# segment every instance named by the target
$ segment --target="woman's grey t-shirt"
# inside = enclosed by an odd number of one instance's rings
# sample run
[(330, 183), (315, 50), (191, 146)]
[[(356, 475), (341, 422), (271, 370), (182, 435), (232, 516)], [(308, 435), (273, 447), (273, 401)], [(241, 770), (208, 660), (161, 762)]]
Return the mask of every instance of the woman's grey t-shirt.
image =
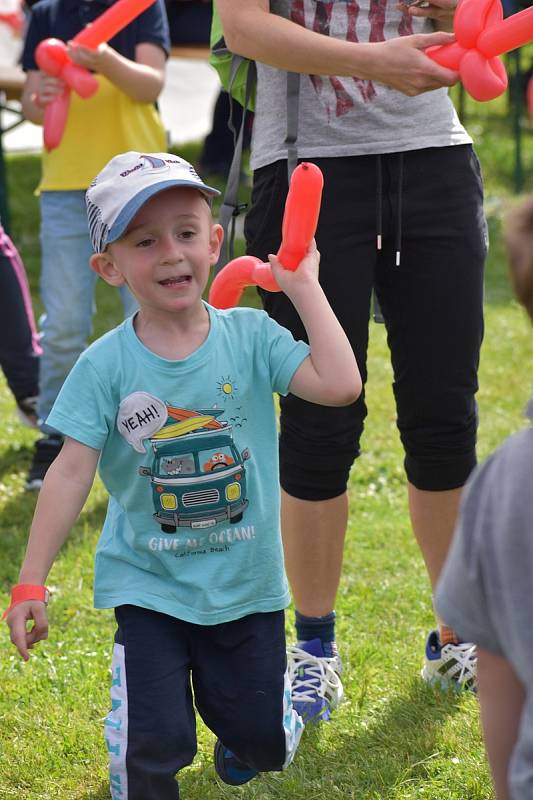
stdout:
[[(333, 157), (395, 152), (468, 143), (472, 141), (459, 121), (446, 89), (440, 89), (411, 98), (376, 82), (352, 77), (339, 77), (302, 75), (300, 83), (297, 149), (299, 158)], [(430, 21), (411, 18), (397, 9), (397, 0), (339, 0), (327, 3), (314, 0), (271, 0), (271, 11), (315, 31), (340, 39), (363, 43), (386, 40), (413, 33), (431, 32), (435, 29)], [(255, 169), (287, 157), (286, 138), (287, 121), (286, 72), (258, 63), (258, 84), (252, 146), (251, 167)]]
[[(489, 651), (503, 656), (511, 663), (527, 694), (517, 742), (513, 754), (510, 769), (511, 797), (515, 800), (531, 800), (533, 793), (533, 507), (533, 426), (512, 436), (481, 466), (473, 473), (465, 488), (457, 530), (435, 595), (435, 607), (438, 615), (466, 641), (472, 642)], [(533, 417), (533, 403), (527, 413)]]

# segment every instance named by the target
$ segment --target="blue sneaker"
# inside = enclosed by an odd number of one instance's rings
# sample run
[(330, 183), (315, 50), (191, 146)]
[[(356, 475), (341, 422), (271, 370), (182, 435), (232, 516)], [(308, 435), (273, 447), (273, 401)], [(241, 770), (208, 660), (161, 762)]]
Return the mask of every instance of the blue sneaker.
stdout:
[(477, 678), (476, 669), (477, 661), (476, 648), (474, 644), (464, 642), (456, 644), (451, 643), (441, 646), (437, 630), (430, 632), (426, 642), (425, 657), (425, 663), (421, 673), (422, 679), (429, 684), (436, 684), (445, 687), (453, 687), (477, 692)]
[(338, 655), (326, 658), (321, 640), (317, 638), (288, 648), (288, 666), (289, 678), (292, 689), (291, 693), (293, 706), (305, 724), (329, 720), (332, 712), (341, 702), (343, 695), (343, 687), (340, 679), (341, 665)]
[(258, 771), (250, 767), (236, 758), (236, 756), (217, 739), (214, 749), (214, 763), (216, 771), (221, 780), (226, 784), (236, 786), (244, 784), (250, 781), (259, 774)]

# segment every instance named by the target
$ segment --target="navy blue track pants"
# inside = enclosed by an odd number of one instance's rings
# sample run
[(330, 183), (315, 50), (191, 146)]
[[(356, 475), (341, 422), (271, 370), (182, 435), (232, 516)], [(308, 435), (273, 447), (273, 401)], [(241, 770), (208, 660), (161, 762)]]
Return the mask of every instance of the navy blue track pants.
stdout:
[(105, 737), (110, 760), (110, 785), (113, 800), (179, 800), (179, 789), (174, 775), (192, 762), (197, 749), (195, 707), (208, 727), (242, 761), (260, 771), (280, 771), (287, 762), (286, 720), (295, 714), (287, 705), (285, 686), (286, 654), (283, 611), (253, 614), (231, 622), (210, 626), (195, 625), (154, 611), (126, 604), (115, 610), (118, 628), (115, 638), (112, 674), (112, 709), (105, 721)]

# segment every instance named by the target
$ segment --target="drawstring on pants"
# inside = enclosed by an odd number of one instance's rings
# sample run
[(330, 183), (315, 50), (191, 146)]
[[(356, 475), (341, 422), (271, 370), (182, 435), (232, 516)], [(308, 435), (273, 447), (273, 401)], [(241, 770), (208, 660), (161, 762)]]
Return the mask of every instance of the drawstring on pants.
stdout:
[(403, 184), (403, 171), (404, 163), (403, 152), (399, 153), (398, 168), (397, 200), (396, 217), (396, 266), (400, 266), (401, 250), (402, 226), (402, 206)]
[(382, 218), (383, 210), (383, 199), (382, 176), (382, 157), (378, 153), (376, 161), (376, 183), (377, 187), (376, 202), (376, 223), (377, 245), (377, 249), (379, 252), (382, 248), (382, 232), (383, 222)]
[[(402, 151), (398, 155), (398, 169), (397, 198), (395, 218), (395, 262), (396, 266), (400, 266), (401, 256), (402, 224), (403, 175), (404, 171), (404, 157)], [(382, 155), (377, 153), (376, 160), (376, 245), (378, 251), (382, 251), (383, 239), (383, 170)]]

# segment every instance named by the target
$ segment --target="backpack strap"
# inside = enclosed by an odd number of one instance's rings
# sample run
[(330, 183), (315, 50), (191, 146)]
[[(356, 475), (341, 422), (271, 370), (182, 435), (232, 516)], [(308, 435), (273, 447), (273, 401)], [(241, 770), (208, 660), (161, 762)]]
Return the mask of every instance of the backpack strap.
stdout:
[(285, 143), (287, 147), (287, 160), (288, 178), (289, 184), (293, 172), (297, 165), (297, 146), (296, 146), (298, 131), (299, 110), (300, 82), (301, 77), (299, 73), (287, 72), (287, 101), (286, 105), (287, 111), (287, 129)]
[[(256, 66), (254, 61), (249, 61), (248, 66), (245, 89), (245, 99), (241, 123), (238, 133), (234, 127), (232, 110), (230, 113), (229, 126), (233, 134), (234, 142), (234, 152), (227, 179), (225, 192), (219, 214), (219, 222), (222, 226), (224, 231), (224, 239), (218, 261), (213, 272), (217, 274), (224, 265), (234, 257), (234, 244), (236, 220), (240, 213), (246, 208), (246, 204), (239, 204), (239, 185), (241, 177), (241, 169), (244, 132), (247, 120), (251, 96), (256, 83)], [(228, 91), (230, 99), (230, 109), (233, 109), (234, 100), (231, 95), (231, 88), (238, 70), (242, 63), (248, 60), (243, 57), (234, 54), (232, 58)]]

